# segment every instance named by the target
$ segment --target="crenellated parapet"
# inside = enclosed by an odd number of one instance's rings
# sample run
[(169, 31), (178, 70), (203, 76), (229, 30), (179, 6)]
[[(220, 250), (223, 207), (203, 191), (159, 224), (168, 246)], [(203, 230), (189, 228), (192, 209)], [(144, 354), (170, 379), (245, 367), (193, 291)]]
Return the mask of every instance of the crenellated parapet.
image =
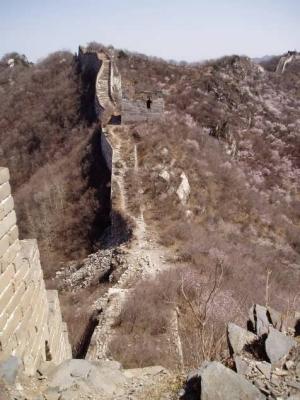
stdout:
[(27, 374), (34, 374), (41, 362), (51, 361), (56, 365), (72, 356), (71, 347), (69, 342), (67, 329), (62, 320), (57, 291), (47, 291), (45, 287), (38, 246), (36, 240), (19, 240), (16, 216), (9, 181), (9, 172), (7, 168), (0, 168), (0, 362), (12, 355), (19, 357)]

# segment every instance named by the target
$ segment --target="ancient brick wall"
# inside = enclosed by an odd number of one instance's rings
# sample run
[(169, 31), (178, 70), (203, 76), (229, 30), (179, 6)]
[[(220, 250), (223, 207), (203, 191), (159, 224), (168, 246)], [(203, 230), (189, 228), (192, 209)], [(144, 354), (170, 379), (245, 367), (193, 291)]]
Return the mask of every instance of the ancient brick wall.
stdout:
[(83, 48), (79, 47), (78, 58), (81, 70), (81, 73), (85, 75), (86, 74), (93, 76), (96, 80), (96, 76), (101, 66), (102, 62), (99, 58), (96, 52), (90, 51), (88, 51)]
[(113, 152), (111, 144), (108, 139), (106, 130), (104, 129), (102, 129), (101, 134), (101, 149), (102, 155), (105, 161), (106, 165), (110, 172), (112, 172), (112, 160)]
[(122, 109), (121, 113), (122, 123), (146, 122), (148, 121), (159, 120), (163, 118), (164, 108), (164, 102), (162, 98), (158, 98), (152, 99), (151, 108), (147, 110), (146, 100), (139, 99), (135, 100), (131, 100), (124, 98), (122, 100)]
[(100, 120), (105, 110), (108, 110), (113, 115), (118, 115), (120, 112), (120, 104), (122, 96), (121, 83), (121, 77), (112, 56), (108, 52), (89, 50), (79, 46), (79, 50), (77, 58), (79, 63), (82, 74), (89, 74), (95, 82), (95, 97), (94, 101), (95, 113)]
[(13, 354), (20, 358), (27, 373), (32, 375), (42, 361), (51, 361), (57, 364), (68, 358), (72, 357), (66, 326), (62, 320), (57, 291), (46, 291), (40, 261), (39, 252), (36, 240), (19, 240), (13, 201), (9, 183), (9, 171), (5, 168), (0, 168), (0, 361)]

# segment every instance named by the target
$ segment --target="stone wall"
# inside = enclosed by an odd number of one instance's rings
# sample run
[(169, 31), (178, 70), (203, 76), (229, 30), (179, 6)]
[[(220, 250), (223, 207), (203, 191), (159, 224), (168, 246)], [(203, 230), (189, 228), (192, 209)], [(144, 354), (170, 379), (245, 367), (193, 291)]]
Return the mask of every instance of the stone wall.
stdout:
[(106, 165), (110, 172), (112, 172), (112, 160), (113, 152), (112, 147), (107, 137), (107, 134), (105, 129), (102, 129), (101, 134), (101, 149), (102, 155), (105, 161)]
[(104, 111), (108, 109), (112, 116), (119, 115), (120, 111), (120, 106), (122, 95), (121, 82), (121, 78), (114, 60), (113, 55), (104, 50), (100, 51), (86, 49), (80, 46), (77, 58), (80, 68), (82, 74), (89, 74), (95, 82), (95, 92), (94, 107), (97, 118), (101, 120)]
[(36, 240), (19, 240), (18, 230), (14, 208), (14, 204), (9, 183), (9, 171), (5, 168), (0, 168), (0, 361), (5, 359), (10, 355), (16, 355), (21, 359), (26, 373), (33, 374), (42, 361), (51, 361), (57, 364), (68, 358), (72, 357), (66, 325), (62, 321), (57, 291), (46, 291), (40, 262), (39, 251)]
[(93, 76), (95, 80), (96, 76), (101, 66), (102, 62), (98, 57), (96, 52), (92, 52), (86, 51), (83, 48), (79, 47), (78, 58), (81, 70), (81, 73), (85, 75), (86, 74)]
[(122, 119), (122, 123), (146, 122), (148, 121), (159, 120), (163, 118), (164, 108), (164, 102), (162, 98), (156, 98), (152, 100), (151, 108), (147, 110), (146, 97), (144, 100), (140, 99), (135, 100), (131, 100), (124, 98), (122, 100), (122, 113), (121, 111)]

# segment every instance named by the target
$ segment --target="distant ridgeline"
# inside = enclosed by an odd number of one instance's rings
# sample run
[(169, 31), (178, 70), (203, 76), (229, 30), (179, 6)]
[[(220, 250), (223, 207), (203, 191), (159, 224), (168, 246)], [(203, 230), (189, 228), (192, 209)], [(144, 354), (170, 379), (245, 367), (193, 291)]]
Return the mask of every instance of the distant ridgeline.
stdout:
[(164, 102), (161, 92), (157, 91), (148, 92), (146, 91), (136, 94), (134, 99), (125, 98), (122, 94), (121, 77), (116, 64), (113, 51), (88, 49), (80, 46), (76, 57), (81, 72), (84, 76), (88, 76), (90, 80), (95, 86), (95, 96), (94, 107), (97, 118), (102, 121), (103, 125), (107, 123), (112, 123), (116, 124), (125, 123), (143, 122), (162, 118), (164, 111)]
[(289, 64), (292, 64), (297, 61), (299, 62), (300, 60), (300, 53), (299, 53), (296, 51), (288, 51), (286, 54), (281, 57), (277, 66), (276, 71), (278, 73), (284, 73)]
[(67, 359), (72, 357), (71, 348), (69, 341), (67, 327), (62, 319), (57, 290), (46, 290), (40, 263), (39, 251), (36, 240), (19, 240), (19, 237), (13, 198), (11, 194), (8, 168), (0, 168), (0, 362), (13, 355), (20, 359), (26, 373), (33, 374), (42, 362), (50, 361), (54, 364), (58, 364)]

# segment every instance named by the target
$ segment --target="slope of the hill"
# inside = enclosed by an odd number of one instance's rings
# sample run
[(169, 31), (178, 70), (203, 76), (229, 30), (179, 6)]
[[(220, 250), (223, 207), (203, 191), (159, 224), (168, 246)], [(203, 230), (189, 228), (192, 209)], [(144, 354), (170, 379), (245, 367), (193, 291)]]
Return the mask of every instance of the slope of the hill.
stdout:
[[(152, 327), (163, 326), (163, 330), (169, 330), (167, 319), (170, 305), (175, 305), (178, 314), (185, 365), (196, 366), (203, 356), (194, 350), (201, 347), (201, 341), (211, 337), (217, 346), (224, 335), (224, 327), (228, 319), (237, 319), (245, 313), (250, 303), (254, 301), (268, 302), (285, 313), (298, 303), (298, 289), (300, 281), (300, 199), (299, 195), (300, 175), (300, 100), (299, 69), (296, 64), (280, 76), (264, 69), (247, 58), (234, 56), (197, 65), (178, 65), (136, 54), (118, 52), (118, 58), (125, 92), (128, 97), (141, 90), (162, 90), (166, 104), (165, 122), (132, 126), (132, 136), (136, 143), (139, 162), (139, 175), (134, 182), (127, 182), (127, 189), (138, 204), (144, 204), (144, 219), (149, 228), (159, 232), (161, 243), (171, 248), (178, 261), (174, 274), (164, 273), (153, 281), (141, 282), (125, 303), (116, 325), (117, 334), (111, 344), (112, 355), (128, 366), (160, 363), (169, 367), (169, 359), (161, 359), (167, 352), (160, 340), (161, 330)], [(205, 292), (210, 291), (215, 281), (215, 272), (221, 266), (222, 283), (208, 308), (209, 321), (205, 321), (205, 332), (201, 331), (202, 306), (206, 300)], [(177, 192), (183, 172), (187, 178), (192, 191), (186, 204), (180, 202)], [(159, 303), (159, 312), (148, 313), (146, 319), (142, 309), (156, 310)], [(137, 181), (141, 188), (136, 191)]]
[[(13, 53), (3, 58), (0, 67), (0, 143), (1, 165), (9, 167), (19, 223), (21, 237), (33, 237), (38, 239), (44, 271), (47, 278), (53, 275), (58, 268), (60, 263), (87, 255), (92, 251), (93, 245), (108, 223), (107, 197), (109, 193), (106, 187), (108, 176), (104, 165), (95, 157), (97, 136), (94, 132), (95, 128), (87, 126), (82, 115), (81, 82), (76, 73), (72, 54), (67, 52), (57, 52), (34, 65), (27, 62), (25, 58)], [(7, 65), (8, 60), (14, 60), (14, 66)]]
[[(173, 355), (166, 359), (169, 349), (160, 337), (171, 328), (170, 314), (179, 316), (177, 330), (181, 338), (184, 366), (197, 366), (204, 356), (214, 358), (222, 347), (225, 323), (240, 318), (253, 302), (269, 302), (273, 307), (285, 312), (296, 305), (300, 274), (300, 200), (299, 196), (300, 100), (299, 70), (295, 64), (283, 74), (276, 75), (270, 61), (269, 67), (265, 69), (244, 57), (233, 56), (201, 64), (178, 64), (117, 50), (116, 59), (121, 73), (124, 93), (129, 99), (142, 90), (160, 90), (165, 100), (166, 109), (164, 121), (130, 126), (125, 132), (131, 136), (127, 147), (123, 136), (124, 147), (130, 149), (135, 144), (138, 168), (124, 174), (124, 186), (133, 215), (142, 204), (147, 230), (158, 234), (161, 245), (166, 247), (176, 261), (174, 269), (145, 282), (137, 282), (124, 304), (114, 328), (116, 333), (111, 343), (111, 355), (129, 367), (154, 364), (170, 367)], [(1, 69), (1, 108), (0, 112), (1, 158), (11, 170), (22, 232), (39, 238), (44, 261), (51, 272), (58, 267), (57, 260), (74, 259), (89, 252), (98, 232), (94, 230), (107, 214), (101, 193), (107, 193), (105, 175), (101, 166), (95, 170), (95, 137), (81, 118), (82, 100), (80, 82), (73, 68), (71, 54), (59, 53), (34, 66), (18, 64), (11, 69)], [(186, 202), (179, 200), (178, 191), (184, 175), (187, 179), (191, 190)], [(212, 353), (202, 354), (193, 350), (203, 348), (203, 343), (208, 343)], [(87, 287), (84, 296), (95, 289)], [(76, 298), (72, 307), (79, 307)], [(102, 182), (100, 187), (94, 182)]]

